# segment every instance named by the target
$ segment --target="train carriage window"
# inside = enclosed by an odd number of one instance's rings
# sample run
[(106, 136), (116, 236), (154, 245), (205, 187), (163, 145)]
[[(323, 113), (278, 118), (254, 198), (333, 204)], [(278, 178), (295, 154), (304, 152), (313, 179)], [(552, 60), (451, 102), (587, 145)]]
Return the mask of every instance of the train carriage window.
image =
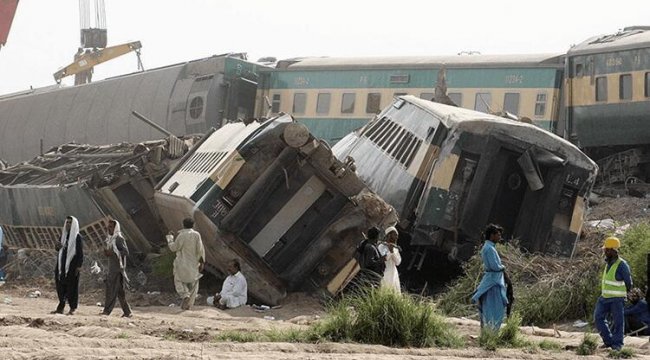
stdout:
[(433, 100), (434, 96), (434, 93), (428, 92), (422, 92), (424, 93), (420, 93), (420, 99), (429, 100), (429, 101)]
[(280, 94), (273, 94), (272, 99), (272, 107), (271, 109), (272, 113), (278, 113), (280, 112), (281, 96)]
[(605, 77), (597, 77), (596, 80), (596, 101), (607, 101), (607, 78)]
[(303, 114), (305, 113), (306, 105), (306, 93), (295, 93), (294, 95), (294, 99), (292, 112), (298, 114)]
[(199, 96), (196, 96), (191, 100), (189, 109), (190, 117), (193, 119), (198, 119), (203, 113), (203, 104), (204, 106), (203, 98)]
[(341, 113), (354, 113), (356, 94), (354, 93), (344, 93), (342, 97), (341, 109)]
[(449, 93), (448, 96), (450, 99), (450, 100), (454, 102), (457, 106), (462, 107), (462, 103), (463, 95), (462, 93)]
[(503, 110), (509, 113), (516, 115), (518, 115), (519, 111), (520, 94), (518, 93), (505, 93), (504, 100)]
[(403, 84), (405, 83), (409, 83), (410, 77), (410, 75), (408, 74), (400, 74), (396, 75), (390, 75), (390, 79), (389, 79), (391, 84), (399, 83)]
[(328, 114), (329, 112), (330, 106), (331, 94), (329, 93), (319, 93), (317, 99), (316, 113), (319, 114)]
[(632, 75), (630, 74), (624, 74), (619, 76), (619, 99), (624, 100), (631, 100), (633, 95), (632, 79)]
[(475, 97), (475, 105), (474, 110), (482, 112), (487, 113), (490, 111), (491, 101), (491, 94), (489, 93), (477, 93)]
[(645, 75), (645, 81), (644, 85), (645, 91), (645, 97), (650, 97), (650, 72), (646, 72)]
[(367, 100), (366, 113), (371, 113), (375, 114), (380, 112), (381, 97), (381, 93), (369, 93), (367, 97)]
[(576, 72), (576, 77), (582, 77), (584, 74), (584, 69), (583, 64), (579, 63), (575, 65), (577, 66), (576, 67), (575, 74)]
[(535, 116), (544, 116), (545, 114), (546, 105), (547, 99), (547, 94), (545, 93), (540, 93), (536, 95), (535, 112)]

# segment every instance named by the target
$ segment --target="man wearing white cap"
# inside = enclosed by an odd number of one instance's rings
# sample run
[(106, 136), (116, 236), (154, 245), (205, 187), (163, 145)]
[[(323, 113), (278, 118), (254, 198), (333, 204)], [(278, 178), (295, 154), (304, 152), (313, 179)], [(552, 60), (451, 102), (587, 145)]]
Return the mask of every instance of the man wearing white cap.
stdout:
[(401, 263), (401, 256), (398, 248), (396, 244), (398, 237), (398, 231), (393, 225), (385, 230), (385, 242), (379, 245), (378, 248), (380, 255), (385, 263), (385, 267), (382, 280), (381, 281), (381, 286), (392, 289), (398, 293), (401, 293), (401, 287), (397, 268)]

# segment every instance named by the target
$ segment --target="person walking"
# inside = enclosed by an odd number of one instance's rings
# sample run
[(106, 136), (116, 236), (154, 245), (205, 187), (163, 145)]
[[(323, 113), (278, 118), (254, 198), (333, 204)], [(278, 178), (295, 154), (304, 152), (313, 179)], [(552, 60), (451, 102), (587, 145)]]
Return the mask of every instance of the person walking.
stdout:
[(115, 220), (109, 220), (108, 225), (108, 233), (104, 250), (104, 255), (108, 257), (109, 266), (105, 286), (105, 297), (104, 308), (101, 315), (110, 315), (118, 298), (123, 312), (122, 317), (132, 317), (131, 309), (126, 299), (125, 285), (129, 280), (125, 271), (127, 257), (129, 253), (127, 245), (121, 231), (119, 222)]
[(56, 309), (52, 313), (62, 314), (65, 307), (66, 299), (70, 308), (68, 314), (73, 316), (78, 306), (79, 284), (79, 279), (81, 267), (83, 263), (83, 243), (81, 235), (79, 233), (79, 224), (77, 219), (72, 216), (68, 216), (65, 221), (60, 241), (55, 248), (58, 252), (55, 273), (55, 282), (59, 303)]
[(505, 267), (502, 265), (500, 257), (496, 249), (496, 244), (501, 242), (503, 230), (500, 226), (493, 224), (489, 224), (484, 231), (484, 244), (481, 250), (481, 256), (484, 269), (484, 273), (477, 289), (471, 299), (472, 303), (477, 303), (481, 321), (481, 328), (487, 327), (495, 331), (499, 330), (506, 312), (506, 308), (508, 304), (504, 274)]
[[(594, 323), (602, 339), (604, 348), (611, 348), (615, 350), (619, 350), (623, 347), (624, 341), (624, 307), (627, 294), (632, 288), (632, 281), (630, 268), (627, 262), (623, 259), (619, 257), (618, 250), (621, 246), (619, 238), (614, 237), (607, 237), (604, 242), (603, 248), (606, 264), (602, 275), (601, 286), (601, 294), (597, 301), (594, 313)], [(607, 320), (611, 316), (611, 324)]]
[(175, 287), (177, 292), (182, 299), (181, 308), (184, 310), (190, 310), (194, 304), (198, 292), (199, 280), (202, 276), (201, 272), (203, 271), (205, 259), (205, 251), (200, 234), (193, 229), (194, 223), (193, 218), (185, 218), (183, 222), (184, 229), (180, 230), (175, 240), (172, 234), (168, 235), (168, 244), (170, 251), (177, 253), (173, 266)]

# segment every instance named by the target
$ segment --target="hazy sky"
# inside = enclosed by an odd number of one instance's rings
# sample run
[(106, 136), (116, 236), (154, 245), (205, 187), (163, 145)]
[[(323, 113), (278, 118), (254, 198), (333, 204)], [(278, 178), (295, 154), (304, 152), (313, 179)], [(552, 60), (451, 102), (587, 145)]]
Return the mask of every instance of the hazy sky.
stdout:
[[(629, 25), (650, 25), (650, 0), (620, 0), (616, 2), (556, 0), (539, 1), (479, 0), (420, 1), (352, 0), (296, 1), (272, 0), (146, 0), (105, 0), (109, 46), (139, 39), (143, 43), (142, 60), (146, 69), (228, 52), (247, 52), (251, 61), (267, 55), (282, 58), (301, 56), (448, 55), (464, 51), (479, 51), (483, 54), (566, 52), (570, 45), (580, 42), (594, 35), (614, 32)], [(54, 84), (52, 73), (70, 63), (79, 44), (79, 0), (21, 0), (6, 47), (0, 50), (0, 94)], [(136, 58), (133, 53), (96, 67), (93, 80), (136, 71)]]

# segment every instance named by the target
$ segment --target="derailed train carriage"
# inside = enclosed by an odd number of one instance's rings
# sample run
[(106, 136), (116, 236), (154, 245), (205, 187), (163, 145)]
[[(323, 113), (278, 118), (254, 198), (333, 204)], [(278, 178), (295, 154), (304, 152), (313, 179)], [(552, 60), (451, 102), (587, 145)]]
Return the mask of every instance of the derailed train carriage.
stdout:
[(422, 267), (427, 256), (437, 250), (455, 259), (468, 259), (479, 242), (481, 229), (489, 222), (498, 223), (505, 227), (508, 236), (518, 240), (526, 250), (571, 256), (583, 222), (585, 198), (593, 184), (597, 171), (597, 165), (570, 143), (535, 126), (473, 111), (430, 102), (411, 96), (403, 96), (396, 100), (367, 125), (341, 140), (333, 149), (338, 158), (355, 162), (358, 174), (375, 192), (396, 209), (404, 235), (402, 239), (411, 262), (406, 267)]
[(70, 142), (97, 145), (125, 142), (137, 142), (159, 139), (159, 131), (133, 118), (132, 111), (136, 111), (177, 136), (204, 133), (211, 127), (218, 128), (227, 121), (241, 118), (246, 119), (253, 116), (258, 75), (260, 65), (246, 61), (246, 54), (225, 54), (116, 77), (78, 86), (38, 89), (0, 96), (0, 159), (12, 163), (28, 160), (54, 146)]
[(297, 123), (287, 114), (261, 123), (230, 123), (211, 134), (184, 159), (176, 170), (160, 183), (155, 199), (159, 212), (167, 227), (179, 230), (183, 217), (192, 216), (206, 248), (206, 270), (225, 276), (229, 260), (236, 258), (240, 260), (243, 272), (247, 277), (249, 293), (265, 303), (276, 304), (290, 291), (321, 289), (333, 294), (339, 291), (356, 271), (352, 255), (363, 232), (370, 226), (386, 226), (396, 222), (394, 210), (369, 190), (348, 165), (336, 159), (325, 142), (314, 139), (305, 126)]

